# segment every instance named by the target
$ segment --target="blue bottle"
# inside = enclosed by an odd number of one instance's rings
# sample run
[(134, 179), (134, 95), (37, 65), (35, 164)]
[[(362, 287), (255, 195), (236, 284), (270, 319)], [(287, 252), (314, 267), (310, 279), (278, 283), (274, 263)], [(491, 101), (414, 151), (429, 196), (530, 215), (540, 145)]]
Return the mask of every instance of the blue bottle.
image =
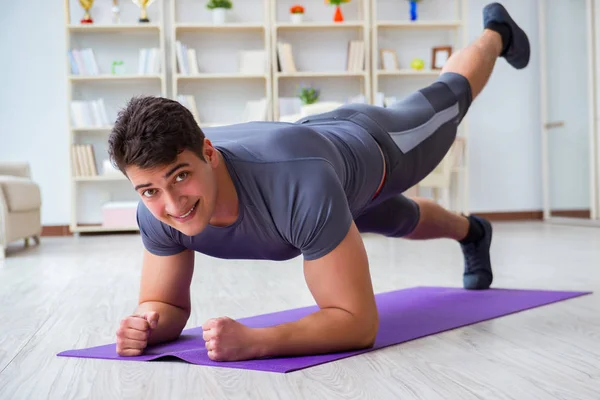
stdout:
[(417, 1), (413, 1), (411, 0), (410, 3), (410, 17), (411, 21), (416, 21), (417, 19)]

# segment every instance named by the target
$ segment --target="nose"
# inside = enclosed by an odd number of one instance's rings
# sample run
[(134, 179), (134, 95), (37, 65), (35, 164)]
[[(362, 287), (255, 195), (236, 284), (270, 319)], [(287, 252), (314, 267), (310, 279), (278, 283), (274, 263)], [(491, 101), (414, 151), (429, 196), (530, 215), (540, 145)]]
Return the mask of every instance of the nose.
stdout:
[(183, 209), (186, 204), (186, 198), (176, 193), (169, 192), (165, 192), (165, 208), (167, 212), (171, 215), (177, 216), (182, 214), (188, 211)]

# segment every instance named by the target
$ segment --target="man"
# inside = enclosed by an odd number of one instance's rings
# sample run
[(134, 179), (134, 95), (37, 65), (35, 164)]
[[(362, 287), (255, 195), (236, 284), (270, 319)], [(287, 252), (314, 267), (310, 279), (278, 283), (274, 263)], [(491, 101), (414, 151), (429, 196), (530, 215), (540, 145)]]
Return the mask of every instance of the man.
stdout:
[(347, 104), (332, 112), (309, 117), (296, 123), (256, 122), (209, 129), (206, 138), (188, 110), (175, 101), (150, 97), (134, 98), (119, 115), (109, 141), (110, 158), (130, 180), (142, 199), (138, 209), (138, 222), (145, 247), (139, 304), (134, 314), (122, 320), (117, 332), (117, 353), (124, 356), (140, 355), (147, 345), (177, 339), (190, 316), (190, 284), (196, 251), (219, 258), (284, 260), (303, 255), (305, 279), (320, 310), (298, 321), (260, 329), (250, 328), (227, 317), (211, 319), (203, 325), (205, 343), (210, 359), (224, 361), (342, 351), (372, 346), (378, 330), (378, 316), (361, 231), (411, 239), (453, 238), (459, 242), (465, 257), (463, 284), (466, 289), (488, 289), (493, 279), (489, 251), (493, 229), (485, 219), (452, 214), (430, 200), (405, 198), (402, 193), (428, 175), (444, 157), (454, 140), (457, 128), (472, 102), (484, 88), (499, 56), (519, 70), (529, 63), (530, 51), (528, 38), (502, 6), (496, 3), (484, 7), (484, 29), (478, 40), (450, 57), (436, 82), (387, 108), (361, 104)]

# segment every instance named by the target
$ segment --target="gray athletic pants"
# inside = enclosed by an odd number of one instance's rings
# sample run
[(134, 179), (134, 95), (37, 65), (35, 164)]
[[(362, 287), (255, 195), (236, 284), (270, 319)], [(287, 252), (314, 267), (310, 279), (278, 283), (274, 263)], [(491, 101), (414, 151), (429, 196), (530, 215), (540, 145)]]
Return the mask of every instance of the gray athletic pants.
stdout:
[(418, 206), (414, 201), (401, 194), (419, 182), (434, 170), (448, 152), (455, 139), (458, 126), (469, 109), (472, 99), (470, 84), (464, 76), (453, 73), (444, 73), (433, 83), (386, 108), (363, 104), (347, 104), (329, 113), (321, 114), (317, 118), (328, 117), (353, 121), (365, 128), (377, 141), (384, 155), (386, 170), (386, 177), (383, 187), (372, 203), (355, 221), (359, 231), (377, 233), (392, 237), (402, 237), (412, 232), (418, 223), (420, 214)]

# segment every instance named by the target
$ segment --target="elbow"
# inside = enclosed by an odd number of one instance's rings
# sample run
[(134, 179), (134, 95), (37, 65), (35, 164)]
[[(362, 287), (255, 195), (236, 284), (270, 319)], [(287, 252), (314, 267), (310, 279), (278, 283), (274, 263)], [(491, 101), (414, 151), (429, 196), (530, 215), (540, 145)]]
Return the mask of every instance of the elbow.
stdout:
[(379, 320), (377, 314), (368, 318), (365, 318), (359, 321), (361, 328), (356, 330), (360, 333), (357, 338), (357, 343), (358, 347), (362, 349), (369, 348), (373, 347), (376, 341), (379, 325)]
[(375, 344), (377, 335), (377, 331), (376, 327), (373, 331), (368, 333), (364, 335), (361, 342), (363, 348), (372, 348)]

